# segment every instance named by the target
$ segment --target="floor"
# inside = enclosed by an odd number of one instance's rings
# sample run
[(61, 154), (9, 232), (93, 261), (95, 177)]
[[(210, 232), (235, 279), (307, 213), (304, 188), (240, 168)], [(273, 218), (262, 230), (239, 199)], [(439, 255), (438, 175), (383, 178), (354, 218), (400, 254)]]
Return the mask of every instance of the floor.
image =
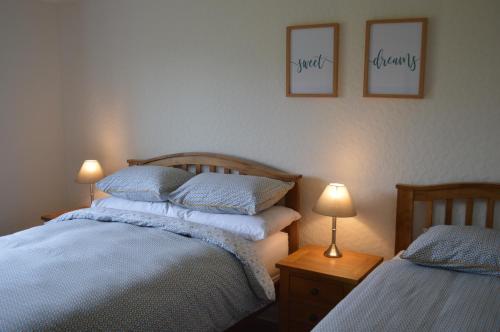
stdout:
[(275, 332), (279, 331), (278, 319), (279, 315), (278, 305), (274, 304), (256, 316), (246, 320), (241, 324), (230, 329), (229, 332), (253, 332), (257, 331), (262, 332)]
[(255, 331), (264, 332), (275, 332), (279, 331), (279, 327), (278, 327), (277, 323), (272, 323), (267, 321), (256, 319), (251, 322), (240, 327), (239, 326), (237, 330), (233, 330), (236, 332), (236, 331), (241, 332), (257, 332)]

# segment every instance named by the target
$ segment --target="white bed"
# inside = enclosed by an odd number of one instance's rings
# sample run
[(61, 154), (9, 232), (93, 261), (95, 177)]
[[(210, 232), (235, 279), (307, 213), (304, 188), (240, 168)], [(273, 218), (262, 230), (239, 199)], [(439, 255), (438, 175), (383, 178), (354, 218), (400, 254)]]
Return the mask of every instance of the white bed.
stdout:
[[(223, 331), (274, 302), (276, 289), (272, 281), (279, 278), (273, 264), (298, 247), (298, 232), (296, 219), (286, 227), (267, 233), (263, 240), (252, 242), (233, 232), (193, 221), (150, 213), (103, 207), (72, 211), (44, 225), (0, 238), (0, 275), (0, 330), (116, 330)], [(168, 166), (192, 170), (197, 174), (203, 171), (258, 176), (296, 183), (283, 199), (283, 205), (295, 211), (299, 210), (298, 181), (302, 176), (287, 173), (247, 160), (210, 153), (184, 153), (142, 160), (129, 160), (130, 165), (145, 165)], [(250, 250), (249, 243), (253, 243), (254, 250)]]

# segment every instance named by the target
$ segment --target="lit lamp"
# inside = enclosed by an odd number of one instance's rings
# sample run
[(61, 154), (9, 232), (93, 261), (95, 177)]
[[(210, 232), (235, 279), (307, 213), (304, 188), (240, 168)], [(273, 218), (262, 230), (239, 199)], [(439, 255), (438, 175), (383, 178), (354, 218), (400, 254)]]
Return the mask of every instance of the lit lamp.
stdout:
[(103, 171), (100, 163), (96, 160), (85, 160), (82, 165), (77, 175), (76, 182), (83, 184), (90, 184), (90, 204), (92, 204), (94, 197), (94, 184), (98, 181), (104, 177)]
[(342, 218), (351, 217), (357, 215), (350, 195), (345, 185), (337, 183), (329, 183), (324, 190), (313, 208), (313, 211), (319, 214), (332, 217), (332, 241), (330, 247), (323, 253), (327, 257), (341, 257), (342, 255), (336, 245), (336, 217)]

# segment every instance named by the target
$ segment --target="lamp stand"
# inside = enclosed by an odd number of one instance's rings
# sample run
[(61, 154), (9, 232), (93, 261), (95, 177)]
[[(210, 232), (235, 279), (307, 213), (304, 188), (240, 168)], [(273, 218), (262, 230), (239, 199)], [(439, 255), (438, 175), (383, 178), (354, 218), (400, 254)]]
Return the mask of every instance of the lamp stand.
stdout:
[(90, 205), (91, 207), (94, 200), (94, 185), (92, 182), (90, 185)]
[(328, 248), (324, 253), (324, 256), (332, 258), (337, 258), (342, 257), (342, 255), (339, 249), (337, 248), (336, 243), (336, 218), (334, 215), (332, 218), (332, 240), (331, 244)]

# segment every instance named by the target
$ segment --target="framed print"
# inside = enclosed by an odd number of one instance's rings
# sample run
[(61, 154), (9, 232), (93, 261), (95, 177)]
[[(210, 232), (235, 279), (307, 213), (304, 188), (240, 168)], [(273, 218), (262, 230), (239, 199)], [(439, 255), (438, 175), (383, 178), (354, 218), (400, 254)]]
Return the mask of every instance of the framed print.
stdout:
[(338, 94), (338, 63), (339, 25), (335, 23), (327, 24), (305, 25), (287, 27), (286, 48), (286, 95), (290, 97), (336, 97)]
[(424, 83), (427, 28), (427, 18), (414, 18), (410, 19), (372, 20), (366, 22), (365, 52), (363, 97), (419, 98), (424, 98)]

